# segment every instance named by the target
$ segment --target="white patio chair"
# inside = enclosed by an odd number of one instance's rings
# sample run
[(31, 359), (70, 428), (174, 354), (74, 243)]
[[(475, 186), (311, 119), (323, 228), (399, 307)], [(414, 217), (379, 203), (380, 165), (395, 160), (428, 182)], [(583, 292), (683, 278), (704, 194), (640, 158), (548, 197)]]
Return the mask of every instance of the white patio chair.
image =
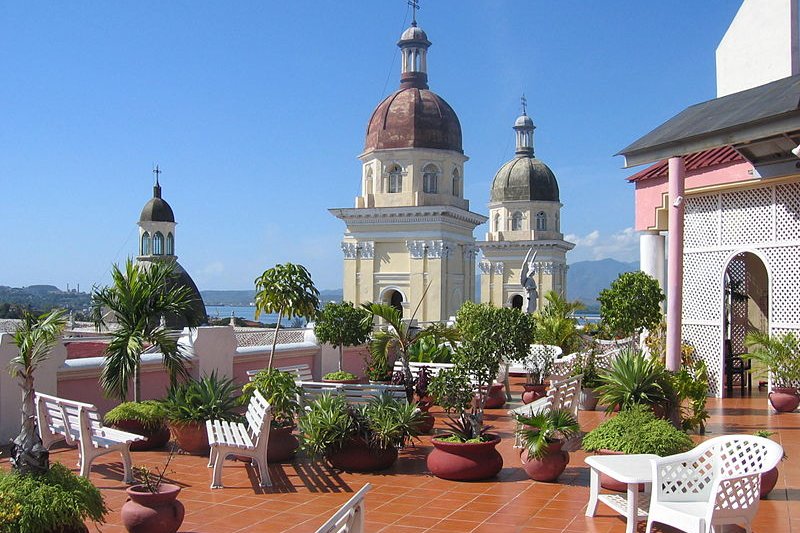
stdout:
[(363, 500), (365, 495), (371, 488), (371, 484), (367, 483), (354, 495), (326, 522), (315, 533), (364, 533), (364, 528), (365, 508)]

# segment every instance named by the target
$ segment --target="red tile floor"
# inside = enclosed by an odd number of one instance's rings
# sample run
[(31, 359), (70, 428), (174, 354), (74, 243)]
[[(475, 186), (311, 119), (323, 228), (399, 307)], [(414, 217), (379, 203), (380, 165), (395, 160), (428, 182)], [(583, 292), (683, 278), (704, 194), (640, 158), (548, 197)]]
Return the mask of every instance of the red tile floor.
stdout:
[[(227, 461), (223, 473), (224, 489), (210, 490), (211, 472), (204, 457), (177, 454), (171, 464), (169, 478), (183, 487), (180, 498), (187, 510), (182, 532), (313, 532), (365, 482), (374, 485), (366, 498), (367, 532), (416, 533), (427, 531), (492, 532), (594, 532), (599, 533), (624, 532), (625, 520), (600, 503), (597, 517), (584, 517), (588, 495), (588, 472), (582, 451), (571, 452), (571, 463), (556, 484), (539, 483), (529, 480), (520, 467), (519, 455), (513, 447), (513, 426), (504, 409), (487, 411), (487, 420), (503, 438), (498, 448), (504, 459), (504, 468), (497, 478), (481, 482), (462, 483), (440, 480), (426, 472), (425, 457), (431, 449), (429, 436), (401, 452), (398, 462), (389, 470), (373, 474), (338, 473), (321, 463), (302, 460), (269, 466), (274, 486), (261, 490), (250, 467), (241, 462)], [(782, 443), (788, 457), (781, 465), (778, 485), (768, 499), (761, 501), (754, 529), (758, 533), (800, 532), (800, 413), (778, 414), (769, 411), (764, 393), (754, 392), (751, 398), (709, 399), (708, 437), (729, 433), (749, 433), (764, 428), (778, 432), (772, 437)], [(104, 533), (122, 532), (119, 509), (126, 500), (119, 456), (109, 455), (97, 459), (90, 478), (101, 490), (111, 510), (107, 523), (98, 527)], [(162, 466), (168, 452), (134, 452), (135, 465)], [(74, 468), (78, 457), (74, 449), (60, 448), (52, 451), (51, 459)], [(581, 428), (587, 432), (604, 418), (603, 412), (580, 412)], [(442, 427), (443, 414), (437, 414), (437, 427)], [(0, 467), (8, 468), (7, 459), (0, 459)]]

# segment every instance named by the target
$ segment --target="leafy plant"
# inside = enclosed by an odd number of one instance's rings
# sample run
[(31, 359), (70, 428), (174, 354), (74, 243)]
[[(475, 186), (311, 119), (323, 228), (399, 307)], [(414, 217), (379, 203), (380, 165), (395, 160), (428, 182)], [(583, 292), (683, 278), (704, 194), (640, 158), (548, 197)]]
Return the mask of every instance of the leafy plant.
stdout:
[(328, 302), (317, 316), (314, 330), (318, 341), (337, 347), (339, 352), (338, 370), (342, 371), (343, 346), (354, 346), (364, 344), (369, 337), (372, 327), (369, 321), (369, 314), (364, 308), (355, 308), (351, 302)]
[(59, 463), (55, 463), (47, 472), (40, 474), (24, 474), (20, 472), (0, 469), (0, 533), (44, 533), (82, 527), (86, 520), (91, 520), (96, 523), (104, 523), (108, 510), (100, 491), (86, 479), (75, 474)]
[(392, 368), (389, 363), (385, 358), (385, 354), (378, 354), (368, 353), (365, 357), (365, 374), (368, 380), (380, 382), (383, 381), (390, 381), (393, 375)]
[(565, 297), (554, 291), (549, 291), (544, 295), (545, 301), (544, 306), (534, 314), (535, 325), (534, 330), (534, 338), (536, 342), (541, 344), (559, 346), (564, 354), (572, 353), (580, 346), (581, 340), (576, 327), (577, 321), (574, 316), (574, 312), (584, 308), (583, 302), (578, 301), (568, 302)]
[[(434, 331), (433, 335), (422, 339), (409, 347), (409, 360), (413, 362), (430, 363), (448, 363), (452, 362), (452, 357), (453, 349), (449, 343), (445, 342), (443, 338)], [(446, 328), (446, 326), (437, 323), (433, 328)]]
[(252, 391), (257, 390), (261, 393), (272, 408), (272, 427), (289, 427), (294, 425), (295, 417), (299, 414), (301, 407), (297, 400), (298, 396), (302, 391), (296, 383), (294, 374), (272, 368), (262, 370), (255, 375), (252, 381), (242, 387), (244, 397), (242, 401), (248, 400), (252, 395)]
[(661, 456), (671, 455), (687, 451), (693, 447), (693, 442), (687, 434), (675, 428), (672, 424), (665, 420), (657, 418), (646, 405), (633, 405), (608, 419), (583, 437), (583, 448), (590, 452), (606, 449), (631, 454), (653, 454)]
[(694, 362), (684, 362), (680, 370), (672, 374), (672, 386), (675, 392), (682, 426), (683, 430), (696, 430), (701, 434), (705, 434), (705, 421), (711, 416), (706, 409), (707, 398), (709, 390), (707, 368), (704, 361), (699, 360)]
[(174, 448), (173, 448), (167, 458), (165, 465), (161, 468), (156, 467), (152, 470), (145, 466), (139, 466), (133, 467), (134, 474), (138, 479), (141, 485), (149, 492), (153, 494), (157, 494), (163, 481), (164, 477), (168, 472), (171, 473), (168, 469), (175, 452)]
[(241, 418), (235, 413), (240, 402), (235, 395), (238, 389), (231, 378), (219, 378), (215, 371), (199, 380), (191, 380), (171, 386), (163, 403), (169, 421), (177, 425), (214, 419), (214, 420), (235, 421)]
[(771, 335), (757, 330), (746, 334), (745, 345), (749, 348), (754, 348), (746, 357), (763, 365), (763, 370), (753, 372), (760, 376), (771, 374), (775, 386), (782, 387), (788, 387), (795, 386), (796, 382), (800, 381), (800, 345), (795, 334), (790, 332), (782, 335)]
[(112, 425), (125, 420), (132, 420), (138, 422), (146, 430), (156, 430), (162, 427), (166, 424), (167, 415), (162, 403), (154, 400), (149, 400), (141, 402), (125, 402), (120, 404), (107, 412), (104, 418), (105, 425)]
[(530, 456), (536, 459), (541, 459), (547, 455), (548, 445), (558, 440), (567, 440), (578, 434), (580, 428), (577, 420), (571, 412), (560, 409), (540, 411), (530, 416), (516, 414), (515, 418), (518, 424), (517, 432), (524, 447)]
[(48, 452), (42, 445), (36, 426), (36, 410), (34, 396), (34, 374), (40, 364), (49, 357), (51, 349), (59, 338), (65, 326), (64, 311), (54, 310), (37, 318), (28, 313), (23, 314), (22, 321), (13, 334), (12, 342), (18, 349), (18, 355), (11, 359), (8, 370), (11, 377), (16, 378), (22, 390), (21, 425), (20, 434), (13, 440), (12, 464), (23, 473), (31, 471), (40, 472), (46, 471), (49, 465)]
[(267, 368), (272, 368), (280, 326), (284, 315), (288, 318), (303, 317), (309, 320), (316, 315), (319, 304), (319, 292), (314, 285), (309, 272), (304, 266), (290, 263), (277, 265), (267, 270), (255, 280), (256, 290), (255, 301), (256, 305), (255, 316), (257, 320), (261, 313), (278, 313), (278, 317), (274, 332), (272, 348)]
[(360, 379), (355, 374), (345, 371), (337, 371), (335, 372), (331, 372), (323, 376), (323, 380), (338, 381), (353, 380)]
[(599, 401), (607, 407), (607, 411), (611, 412), (617, 407), (625, 410), (636, 404), (644, 404), (650, 406), (659, 406), (667, 410), (676, 403), (671, 384), (670, 375), (666, 369), (656, 358), (645, 356), (640, 350), (632, 349), (624, 349), (611, 362), (609, 368), (600, 374), (601, 384), (596, 390), (600, 396)]
[(600, 313), (602, 320), (607, 327), (622, 338), (637, 334), (644, 328), (652, 328), (658, 325), (661, 318), (661, 302), (666, 298), (657, 281), (642, 271), (621, 273), (610, 287), (601, 291), (598, 299), (600, 303)]
[(571, 374), (573, 376), (582, 375), (582, 387), (588, 389), (594, 389), (600, 386), (602, 383), (596, 363), (596, 357), (594, 351), (578, 352), (575, 357), (575, 361), (572, 367)]
[(173, 384), (178, 378), (188, 376), (185, 364), (187, 355), (174, 336), (161, 319), (166, 316), (182, 316), (190, 326), (197, 326), (201, 319), (193, 311), (194, 295), (189, 287), (173, 283), (176, 278), (175, 263), (167, 261), (152, 262), (145, 266), (128, 259), (123, 272), (117, 264), (112, 267), (112, 286), (99, 288), (95, 287), (92, 294), (92, 316), (98, 330), (106, 324), (104, 314), (110, 310), (119, 326), (110, 330), (111, 340), (105, 350), (105, 361), (100, 380), (101, 385), (108, 396), (124, 401), (127, 397), (130, 381), (134, 384), (133, 401), (141, 401), (141, 378), (140, 373), (141, 355), (148, 346), (156, 346), (163, 357), (163, 363)]
[(422, 414), (414, 405), (399, 401), (386, 394), (373, 398), (366, 404), (355, 407), (348, 405), (343, 397), (337, 395), (323, 394), (308, 406), (308, 409), (299, 421), (299, 428), (302, 435), (303, 449), (313, 456), (322, 456), (345, 447), (352, 439), (360, 438), (370, 447), (377, 450), (404, 446), (409, 439), (419, 434), (418, 428), (422, 421)]

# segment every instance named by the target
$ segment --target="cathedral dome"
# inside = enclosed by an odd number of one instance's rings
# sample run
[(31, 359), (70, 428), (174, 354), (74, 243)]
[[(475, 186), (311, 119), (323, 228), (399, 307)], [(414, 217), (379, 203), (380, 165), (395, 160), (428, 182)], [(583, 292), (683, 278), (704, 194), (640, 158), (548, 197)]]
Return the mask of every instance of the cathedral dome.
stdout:
[(490, 198), (492, 202), (499, 202), (520, 200), (525, 201), (559, 201), (559, 191), (556, 177), (549, 167), (540, 160), (534, 157), (517, 157), (503, 165), (496, 174), (492, 184)]
[(450, 150), (463, 152), (461, 127), (456, 113), (444, 99), (426, 88), (408, 87), (400, 89), (381, 102), (373, 113), (368, 125), (364, 151), (400, 148), (428, 148)]
[(403, 32), (400, 39), (400, 43), (412, 41), (423, 43), (430, 45), (426, 33), (420, 28), (418, 26), (412, 25)]
[(154, 188), (153, 197), (147, 202), (142, 210), (139, 221), (142, 222), (175, 222), (174, 214), (172, 208), (166, 201), (161, 198), (161, 187), (157, 182)]

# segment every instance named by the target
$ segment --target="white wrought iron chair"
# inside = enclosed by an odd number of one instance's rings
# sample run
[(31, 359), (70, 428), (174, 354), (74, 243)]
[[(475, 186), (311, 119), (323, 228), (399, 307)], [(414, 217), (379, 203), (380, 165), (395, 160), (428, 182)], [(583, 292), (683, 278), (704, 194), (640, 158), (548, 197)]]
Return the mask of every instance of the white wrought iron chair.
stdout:
[[(706, 532), (714, 524), (741, 523), (749, 530), (749, 524), (757, 511), (760, 483), (760, 475), (776, 466), (783, 456), (783, 448), (772, 440), (750, 435), (727, 435), (707, 440), (688, 452), (653, 460), (653, 486), (648, 519), (648, 533), (655, 521), (690, 531)], [(750, 495), (755, 489), (755, 502)]]

